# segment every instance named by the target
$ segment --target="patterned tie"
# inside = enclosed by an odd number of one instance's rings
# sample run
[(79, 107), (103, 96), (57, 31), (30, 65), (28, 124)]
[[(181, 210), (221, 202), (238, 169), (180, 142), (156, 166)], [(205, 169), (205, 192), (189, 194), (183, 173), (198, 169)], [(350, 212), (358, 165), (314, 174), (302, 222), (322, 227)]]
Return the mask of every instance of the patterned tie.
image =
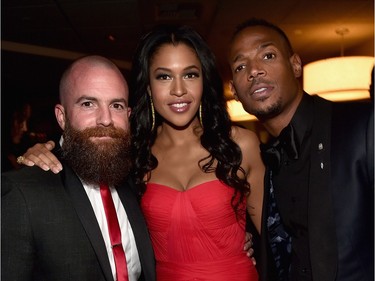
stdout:
[(269, 184), (270, 188), (269, 192), (268, 209), (267, 225), (269, 242), (273, 255), (276, 267), (278, 271), (278, 281), (287, 281), (290, 270), (291, 246), (291, 237), (286, 231), (282, 223), (278, 208), (277, 208), (272, 178), (272, 170), (269, 170)]
[(294, 160), (298, 159), (298, 152), (299, 148), (297, 139), (294, 133), (293, 127), (290, 124), (282, 130), (279, 137), (273, 140), (268, 145), (261, 144), (262, 157), (264, 162), (268, 167), (267, 171), (269, 178), (269, 185), (268, 212), (267, 223), (269, 243), (272, 251), (278, 273), (278, 281), (287, 281), (290, 270), (291, 248), (292, 239), (283, 226), (275, 198), (273, 182), (273, 172), (278, 172), (281, 165), (282, 153), (286, 152), (289, 158)]
[(115, 262), (117, 279), (119, 281), (128, 281), (128, 275), (126, 257), (123, 248), (121, 238), (121, 231), (119, 225), (115, 208), (109, 187), (107, 185), (101, 184), (100, 187), (100, 191), (104, 208), (105, 210), (109, 232), (111, 244)]

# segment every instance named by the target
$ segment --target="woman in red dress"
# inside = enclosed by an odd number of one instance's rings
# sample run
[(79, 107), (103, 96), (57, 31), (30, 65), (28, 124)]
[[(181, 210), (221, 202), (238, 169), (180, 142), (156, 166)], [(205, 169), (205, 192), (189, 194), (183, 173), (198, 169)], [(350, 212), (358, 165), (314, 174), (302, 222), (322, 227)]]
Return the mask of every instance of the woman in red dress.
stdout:
[(204, 41), (196, 31), (186, 26), (176, 27), (162, 26), (145, 35), (142, 39), (135, 54), (132, 71), (130, 103), (132, 110), (131, 121), (133, 149), (135, 162), (134, 166), (136, 183), (142, 188), (141, 205), (148, 225), (155, 252), (157, 279), (165, 281), (200, 280), (225, 281), (232, 280), (241, 281), (258, 280), (256, 269), (243, 250), (243, 243), (245, 235), (245, 217), (247, 209), (255, 226), (260, 230), (260, 222), (263, 187), (264, 167), (262, 163), (259, 148), (259, 141), (254, 132), (232, 125), (226, 109), (222, 82), (216, 66), (214, 56)]

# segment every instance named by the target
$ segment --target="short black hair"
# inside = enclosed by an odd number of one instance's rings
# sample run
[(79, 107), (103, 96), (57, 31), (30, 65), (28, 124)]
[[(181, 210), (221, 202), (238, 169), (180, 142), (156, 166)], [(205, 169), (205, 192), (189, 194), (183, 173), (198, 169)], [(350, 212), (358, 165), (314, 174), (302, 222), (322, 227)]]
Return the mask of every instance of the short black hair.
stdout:
[(251, 18), (243, 22), (237, 26), (232, 36), (232, 40), (243, 30), (249, 27), (260, 26), (266, 27), (271, 29), (275, 31), (282, 37), (286, 44), (287, 48), (290, 53), (290, 55), (294, 53), (293, 48), (288, 37), (282, 29), (276, 25), (264, 19), (256, 18)]

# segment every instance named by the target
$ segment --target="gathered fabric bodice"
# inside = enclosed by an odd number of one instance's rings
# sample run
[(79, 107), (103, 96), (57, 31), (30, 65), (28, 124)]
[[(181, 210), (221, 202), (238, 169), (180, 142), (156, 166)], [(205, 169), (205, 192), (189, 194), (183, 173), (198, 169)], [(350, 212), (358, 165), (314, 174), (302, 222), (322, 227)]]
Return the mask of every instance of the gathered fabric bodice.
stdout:
[(236, 215), (230, 203), (234, 193), (234, 189), (229, 187), (217, 180), (213, 180), (201, 184), (182, 192), (164, 185), (148, 182), (146, 191), (142, 199), (141, 204), (152, 240), (156, 261), (157, 280), (164, 281), (210, 280), (214, 281), (243, 280), (249, 281), (258, 280), (257, 272), (252, 262), (243, 250), (245, 238), (245, 203), (243, 210)]

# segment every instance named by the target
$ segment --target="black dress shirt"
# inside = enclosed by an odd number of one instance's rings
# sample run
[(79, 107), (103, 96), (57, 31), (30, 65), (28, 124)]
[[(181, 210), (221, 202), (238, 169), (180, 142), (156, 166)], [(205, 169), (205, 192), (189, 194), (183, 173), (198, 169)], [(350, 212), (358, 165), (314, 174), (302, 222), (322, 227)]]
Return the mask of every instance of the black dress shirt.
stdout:
[(287, 153), (282, 153), (280, 169), (273, 177), (274, 183), (276, 200), (282, 220), (287, 231), (292, 237), (292, 263), (290, 276), (290, 280), (312, 280), (311, 273), (308, 227), (308, 201), (309, 181), (310, 159), (311, 135), (313, 116), (311, 96), (304, 96), (291, 122), (295, 132), (299, 145), (298, 159), (289, 159)]

